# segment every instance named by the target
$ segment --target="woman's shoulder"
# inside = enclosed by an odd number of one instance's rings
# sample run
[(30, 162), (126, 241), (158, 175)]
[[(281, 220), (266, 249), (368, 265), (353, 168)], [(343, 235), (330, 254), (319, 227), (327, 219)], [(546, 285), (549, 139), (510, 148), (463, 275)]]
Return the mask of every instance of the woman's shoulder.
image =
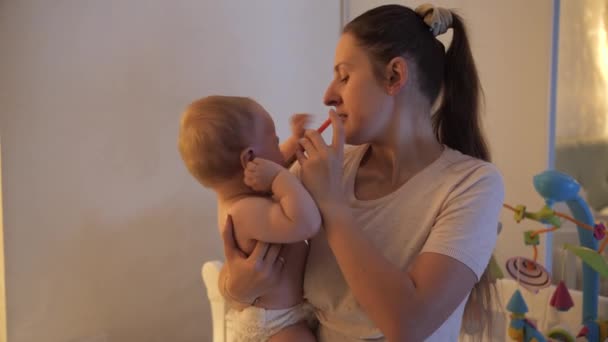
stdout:
[(451, 179), (459, 187), (465, 187), (473, 185), (490, 187), (498, 191), (504, 191), (503, 177), (498, 167), (494, 164), (462, 153), (456, 150), (446, 147), (444, 158), (445, 167), (442, 171), (444, 177)]
[(491, 174), (500, 175), (500, 171), (496, 165), (490, 162), (486, 161), (464, 154), (459, 151), (446, 146), (446, 149), (442, 157), (444, 158), (447, 171), (451, 173), (468, 173), (472, 172), (480, 174)]

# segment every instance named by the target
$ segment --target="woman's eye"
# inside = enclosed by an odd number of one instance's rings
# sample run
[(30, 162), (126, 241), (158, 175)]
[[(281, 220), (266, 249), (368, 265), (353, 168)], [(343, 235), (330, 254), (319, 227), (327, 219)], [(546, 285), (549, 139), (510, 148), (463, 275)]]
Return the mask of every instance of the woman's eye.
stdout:
[(349, 77), (350, 76), (346, 76), (340, 79), (341, 84), (342, 83), (346, 83), (348, 81)]

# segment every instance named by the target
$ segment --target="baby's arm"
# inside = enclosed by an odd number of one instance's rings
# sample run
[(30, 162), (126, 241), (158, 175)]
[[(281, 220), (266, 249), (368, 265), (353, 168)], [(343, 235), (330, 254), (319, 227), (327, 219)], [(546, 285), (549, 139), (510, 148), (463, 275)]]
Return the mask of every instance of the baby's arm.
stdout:
[(288, 160), (295, 154), (299, 144), (298, 140), (300, 139), (296, 136), (292, 136), (279, 145), (279, 148), (283, 157), (283, 160), (287, 161)]
[(242, 236), (251, 239), (272, 243), (292, 243), (304, 240), (316, 235), (320, 228), (321, 222), (320, 214), (314, 201), (308, 192), (297, 178), (283, 167), (273, 162), (258, 158), (248, 164), (245, 173), (245, 183), (256, 191), (266, 191), (271, 190), (274, 198), (253, 196), (239, 201), (233, 206), (231, 214), (235, 225)]
[(306, 127), (309, 123), (311, 119), (311, 115), (307, 114), (296, 114), (291, 117), (291, 125), (292, 135), (286, 140), (280, 144), (279, 148), (284, 159), (284, 160), (288, 160), (295, 154), (297, 149), (299, 145), (299, 139), (303, 137)]

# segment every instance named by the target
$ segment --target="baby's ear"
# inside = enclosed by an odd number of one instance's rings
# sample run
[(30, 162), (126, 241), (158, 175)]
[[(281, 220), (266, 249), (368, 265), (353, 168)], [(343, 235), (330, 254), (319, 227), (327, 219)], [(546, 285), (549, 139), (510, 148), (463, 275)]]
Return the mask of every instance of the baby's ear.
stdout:
[(251, 147), (247, 147), (241, 152), (240, 157), (240, 161), (243, 169), (245, 169), (247, 165), (247, 163), (254, 160), (255, 158), (255, 154), (252, 148)]

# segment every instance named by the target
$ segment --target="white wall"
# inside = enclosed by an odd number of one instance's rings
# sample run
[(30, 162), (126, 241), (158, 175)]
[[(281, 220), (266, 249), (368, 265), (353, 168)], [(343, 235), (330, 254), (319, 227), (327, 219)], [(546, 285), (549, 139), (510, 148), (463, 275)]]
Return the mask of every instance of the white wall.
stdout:
[[(525, 204), (531, 209), (540, 208), (543, 204), (542, 198), (537, 195), (532, 185), (532, 176), (547, 169), (549, 152), (549, 95), (552, 17), (552, 0), (528, 1), (524, 0), (502, 1), (455, 0), (434, 0), (434, 4), (457, 10), (464, 18), (468, 28), (474, 56), (480, 75), (486, 102), (484, 122), (494, 161), (503, 173), (506, 187), (506, 203)], [(531, 228), (515, 224), (511, 213), (503, 211), (502, 220), (504, 227), (495, 253), (501, 264), (509, 257), (520, 255), (531, 257), (531, 248), (523, 246), (523, 231)], [(351, 19), (377, 5), (395, 2), (379, 0), (350, 0), (348, 11)], [(426, 1), (409, 1), (397, 1), (413, 8)], [(541, 249), (540, 258), (544, 255)]]
[(334, 45), (339, 34), (339, 1), (247, 1), (147, 0), (69, 1), (20, 0), (0, 2), (0, 76), (0, 133), (2, 137), (8, 322), (8, 338), (11, 342), (118, 341), (207, 341), (211, 340), (209, 309), (199, 270), (204, 261), (223, 257), (217, 229), (214, 197), (195, 183), (181, 164), (176, 147), (177, 122), (181, 110), (195, 98), (212, 93), (248, 95), (258, 99), (277, 118), (280, 136), (287, 135), (287, 117), (293, 112), (325, 113), (321, 96), (331, 76)]
[(5, 265), (4, 252), (3, 213), (2, 190), (2, 151), (1, 140), (0, 143), (0, 342), (6, 342), (6, 308), (5, 285)]

